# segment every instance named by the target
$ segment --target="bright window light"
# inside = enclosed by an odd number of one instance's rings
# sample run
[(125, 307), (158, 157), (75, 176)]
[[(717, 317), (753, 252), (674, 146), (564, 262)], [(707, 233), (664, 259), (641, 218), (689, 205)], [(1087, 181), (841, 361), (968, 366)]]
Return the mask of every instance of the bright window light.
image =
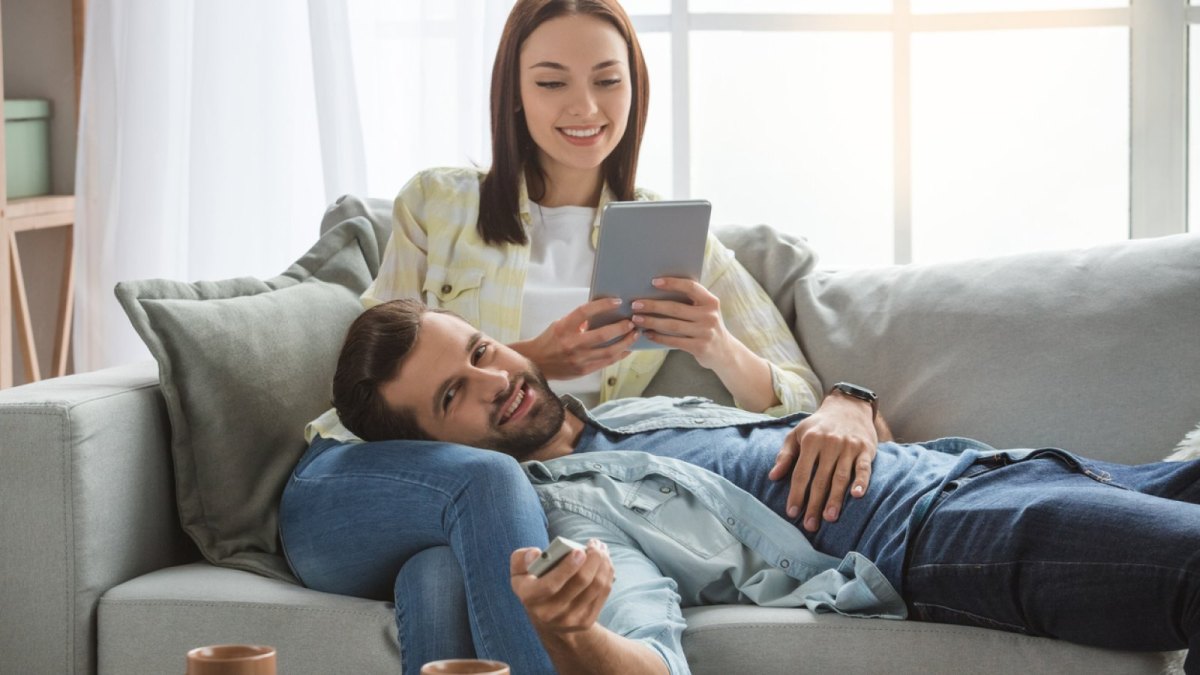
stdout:
[[(911, 0), (912, 13), (954, 13), (987, 12), (1045, 11), (1120, 8), (1129, 6), (1129, 0)], [(1169, 1), (1167, 0), (1151, 0), (1155, 1)]]
[(639, 186), (653, 191), (665, 198), (673, 198), (673, 119), (671, 43), (667, 33), (646, 33), (638, 35), (650, 76), (651, 92), (649, 113), (638, 163), (637, 182)]
[(893, 250), (892, 99), (891, 36), (885, 33), (767, 32), (692, 32), (691, 37), (691, 195), (713, 203), (712, 225), (766, 223), (783, 231), (808, 237), (826, 266), (890, 264)]
[(892, 0), (704, 0), (689, 0), (689, 11), (697, 13), (779, 13), (847, 14), (870, 13), (891, 13), (893, 4)]
[(1129, 237), (1129, 29), (1121, 28), (1078, 29), (918, 34), (913, 37), (913, 260), (919, 262), (1077, 246), (1124, 239)]
[[(639, 15), (668, 14), (671, 8), (671, 0), (625, 0), (620, 3), (629, 16)], [(643, 36), (639, 35), (639, 39)]]

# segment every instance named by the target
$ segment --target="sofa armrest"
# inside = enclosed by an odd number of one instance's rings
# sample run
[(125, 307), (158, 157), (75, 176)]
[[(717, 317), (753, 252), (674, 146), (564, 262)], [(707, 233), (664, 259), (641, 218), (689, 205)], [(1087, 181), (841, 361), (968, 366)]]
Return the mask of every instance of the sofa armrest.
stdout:
[(0, 570), (0, 604), (5, 610), (5, 629), (0, 632), (0, 651), (14, 672), (94, 673), (96, 634), (95, 616), (98, 599), (109, 588), (154, 569), (178, 564), (198, 557), (178, 526), (169, 449), (169, 425), (154, 363), (143, 363), (56, 379), (0, 391)]

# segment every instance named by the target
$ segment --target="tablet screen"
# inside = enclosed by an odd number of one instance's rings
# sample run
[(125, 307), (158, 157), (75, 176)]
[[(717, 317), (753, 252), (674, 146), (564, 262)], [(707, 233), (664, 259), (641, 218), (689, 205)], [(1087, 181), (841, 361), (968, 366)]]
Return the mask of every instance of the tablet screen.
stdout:
[[(612, 297), (623, 299), (620, 306), (595, 317), (589, 323), (590, 329), (632, 317), (631, 303), (637, 299), (671, 299), (688, 303), (686, 296), (657, 289), (650, 282), (656, 277), (679, 277), (699, 280), (703, 266), (711, 206), (707, 201), (612, 202), (604, 207), (589, 299)], [(666, 347), (640, 336), (630, 349), (661, 349)]]

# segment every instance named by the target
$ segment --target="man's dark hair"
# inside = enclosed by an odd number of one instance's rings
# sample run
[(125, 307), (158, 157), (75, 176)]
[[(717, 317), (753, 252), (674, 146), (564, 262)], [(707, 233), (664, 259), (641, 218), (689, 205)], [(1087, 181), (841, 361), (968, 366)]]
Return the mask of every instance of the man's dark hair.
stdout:
[(421, 302), (410, 299), (398, 299), (378, 305), (363, 312), (350, 326), (339, 356), (333, 382), (333, 404), (343, 425), (357, 436), (368, 441), (395, 440), (431, 440), (418, 425), (412, 410), (390, 407), (380, 391), (383, 385), (398, 375), (400, 368), (414, 345), (420, 330), (423, 315), (427, 312), (454, 314), (449, 311), (427, 307)]

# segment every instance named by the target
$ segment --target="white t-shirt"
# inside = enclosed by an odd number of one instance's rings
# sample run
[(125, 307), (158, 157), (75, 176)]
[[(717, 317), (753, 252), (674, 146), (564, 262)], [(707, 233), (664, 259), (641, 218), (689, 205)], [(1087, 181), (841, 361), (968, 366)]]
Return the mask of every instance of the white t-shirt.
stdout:
[[(591, 232), (596, 209), (578, 206), (544, 207), (533, 203), (530, 213), (531, 223), (528, 231), (530, 238), (530, 254), (522, 304), (520, 340), (528, 340), (542, 333), (549, 324), (561, 318), (587, 300), (594, 263), (594, 250), (591, 244)], [(569, 380), (549, 380), (555, 394), (572, 394), (590, 408), (598, 403), (602, 380), (600, 370), (590, 374)]]

